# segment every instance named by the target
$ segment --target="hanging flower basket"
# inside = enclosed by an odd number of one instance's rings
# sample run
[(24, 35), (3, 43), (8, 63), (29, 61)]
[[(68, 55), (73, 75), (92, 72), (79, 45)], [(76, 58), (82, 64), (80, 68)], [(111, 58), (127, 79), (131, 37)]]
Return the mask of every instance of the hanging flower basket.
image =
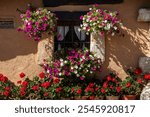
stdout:
[(34, 41), (39, 41), (42, 37), (43, 33), (50, 35), (54, 35), (56, 28), (57, 20), (57, 16), (56, 18), (55, 14), (48, 10), (44, 8), (37, 8), (36, 10), (32, 10), (29, 8), (28, 8), (25, 13), (21, 13), (20, 16), (22, 23), (22, 25), (18, 28), (18, 32), (19, 31), (25, 32), (28, 36), (30, 38), (36, 40)]
[(82, 23), (80, 27), (80, 30), (82, 30), (86, 32), (86, 34), (95, 33), (99, 34), (98, 33), (102, 36), (104, 36), (105, 32), (107, 34), (111, 34), (112, 36), (115, 35), (115, 34), (120, 32), (120, 31), (119, 27), (120, 28), (122, 24), (118, 17), (118, 12), (113, 12), (106, 10), (98, 9), (95, 7), (98, 5), (96, 5), (92, 7), (94, 8), (89, 8), (89, 12), (85, 15), (80, 17), (80, 18), (82, 21)]

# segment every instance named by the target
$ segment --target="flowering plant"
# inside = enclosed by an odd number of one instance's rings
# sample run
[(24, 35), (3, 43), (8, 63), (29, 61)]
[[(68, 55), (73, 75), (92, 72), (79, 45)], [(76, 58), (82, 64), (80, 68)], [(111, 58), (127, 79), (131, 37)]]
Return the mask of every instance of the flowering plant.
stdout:
[(71, 88), (71, 92), (74, 98), (75, 97), (76, 99), (76, 97), (81, 98), (82, 94), (83, 96), (83, 91), (82, 86), (78, 85), (75, 86), (74, 86)]
[(70, 50), (66, 53), (68, 53), (66, 57), (58, 59), (56, 59), (53, 61), (51, 61), (44, 65), (44, 67), (46, 71), (49, 75), (50, 78), (56, 77), (63, 78), (78, 78), (75, 80), (83, 80), (90, 77), (97, 71), (101, 71), (101, 60), (94, 56), (95, 55), (88, 50), (89, 49), (85, 49), (83, 50)]
[(105, 94), (108, 96), (119, 96), (121, 93), (121, 85), (120, 87), (121, 79), (114, 73), (110, 73), (110, 74), (106, 76), (106, 81), (103, 83), (103, 87), (105, 91)]
[(142, 88), (146, 83), (146, 77), (144, 77), (148, 75), (146, 73), (145, 76), (140, 68), (135, 68), (137, 69), (127, 69), (127, 73), (129, 77), (130, 77), (134, 80), (138, 82), (141, 86)]
[(103, 36), (105, 33), (113, 35), (117, 33), (119, 33), (119, 28), (121, 25), (121, 23), (119, 19), (118, 18), (118, 12), (113, 12), (106, 10), (97, 9), (96, 6), (98, 5), (94, 6), (92, 6), (94, 7), (89, 9), (90, 11), (85, 15), (80, 17), (81, 21), (82, 19), (82, 24), (80, 26), (80, 30), (82, 30), (86, 32), (86, 34), (93, 33), (91, 32), (95, 33), (99, 33)]
[(0, 74), (0, 99), (10, 99), (14, 98), (14, 95), (13, 95), (15, 91), (16, 87), (14, 83), (10, 81), (7, 77), (2, 74)]
[(86, 86), (86, 87), (84, 91), (85, 92), (85, 96), (88, 96), (89, 99), (94, 99), (95, 97), (95, 83), (91, 82)]
[(139, 95), (140, 94), (142, 89), (141, 86), (138, 81), (133, 79), (133, 78), (129, 76), (130, 77), (126, 77), (126, 79), (122, 81), (121, 85), (122, 87), (122, 91), (124, 95)]
[(20, 14), (21, 22), (22, 20), (23, 24), (22, 26), (18, 28), (18, 31), (22, 31), (26, 33), (27, 34), (29, 38), (33, 38), (35, 41), (39, 41), (41, 38), (43, 33), (50, 34), (54, 34), (56, 26), (57, 19), (54, 13), (51, 12), (44, 8), (36, 8), (38, 9), (31, 11), (33, 10), (29, 9), (24, 13)]

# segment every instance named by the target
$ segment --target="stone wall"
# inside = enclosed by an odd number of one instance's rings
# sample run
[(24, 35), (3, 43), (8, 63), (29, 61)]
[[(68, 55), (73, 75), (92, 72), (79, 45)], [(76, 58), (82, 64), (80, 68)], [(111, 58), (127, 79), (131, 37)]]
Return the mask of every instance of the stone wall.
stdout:
[[(112, 70), (118, 72), (120, 77), (124, 78), (126, 74), (125, 73), (124, 71), (129, 67), (134, 67), (138, 66), (138, 61), (139, 57), (144, 56), (150, 56), (149, 39), (148, 31), (149, 27), (148, 23), (145, 23), (137, 22), (138, 10), (142, 7), (150, 7), (150, 3), (149, 0), (124, 0), (124, 3), (120, 4), (110, 5), (100, 5), (99, 7), (103, 9), (106, 9), (114, 11), (115, 10), (119, 11), (120, 15), (120, 19), (121, 18), (124, 25), (123, 30), (124, 35), (125, 33), (125, 37), (114, 36), (114, 37), (109, 36), (109, 35), (105, 37), (106, 41), (106, 55), (105, 60), (102, 76), (106, 75), (110, 70)], [(27, 4), (28, 3), (32, 3), (36, 6), (42, 6), (42, 0), (28, 0), (24, 1), (12, 0), (14, 1), (6, 0), (1, 0), (0, 3), (0, 17), (10, 17), (14, 18), (15, 25), (15, 29), (0, 29), (0, 72), (7, 75), (11, 80), (15, 81), (20, 78), (18, 76), (19, 72), (24, 72), (29, 76), (34, 76), (38, 74), (42, 69), (36, 64), (35, 59), (37, 52), (37, 42), (31, 41), (33, 40), (28, 40), (24, 33), (20, 33), (16, 31), (16, 29), (19, 25), (20, 24), (19, 15), (16, 11), (17, 8), (21, 9), (25, 9)], [(91, 6), (60, 6), (62, 7), (50, 8), (48, 9), (53, 10), (67, 10), (71, 11), (83, 9), (81, 10), (89, 10), (87, 9)]]

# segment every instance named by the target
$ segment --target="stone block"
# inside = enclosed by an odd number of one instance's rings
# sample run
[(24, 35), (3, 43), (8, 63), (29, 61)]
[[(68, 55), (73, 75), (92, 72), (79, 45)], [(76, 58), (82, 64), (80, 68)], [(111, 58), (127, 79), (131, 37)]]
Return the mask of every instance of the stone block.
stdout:
[(150, 57), (140, 57), (139, 60), (139, 66), (142, 70), (144, 73), (150, 73)]
[(90, 51), (95, 53), (96, 57), (101, 58), (102, 62), (106, 61), (105, 60), (105, 40), (104, 36), (101, 36), (97, 34), (92, 33), (91, 35), (90, 50)]
[(143, 8), (139, 10), (139, 15), (137, 20), (139, 21), (150, 22), (150, 9), (145, 9)]
[(53, 36), (50, 36), (50, 37), (43, 39), (38, 42), (38, 49), (37, 54), (36, 61), (38, 65), (43, 65), (44, 60), (49, 59), (51, 57), (52, 58), (53, 57), (54, 49), (54, 40)]

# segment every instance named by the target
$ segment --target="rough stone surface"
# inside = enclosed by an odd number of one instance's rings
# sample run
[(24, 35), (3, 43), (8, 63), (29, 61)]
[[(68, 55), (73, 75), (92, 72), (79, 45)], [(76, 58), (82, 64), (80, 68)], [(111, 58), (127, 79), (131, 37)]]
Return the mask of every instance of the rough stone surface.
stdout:
[(54, 39), (51, 35), (50, 37), (42, 40), (38, 43), (38, 50), (37, 54), (36, 61), (38, 65), (42, 65), (43, 64), (43, 60), (50, 59), (48, 58), (53, 57), (54, 47)]
[(144, 73), (150, 73), (150, 57), (140, 57), (139, 60), (139, 66), (142, 70)]
[(147, 87), (146, 85), (142, 92), (140, 98), (142, 100), (150, 100), (150, 81), (147, 85)]
[(141, 21), (150, 22), (150, 9), (145, 9), (143, 8), (139, 10), (138, 22), (139, 21)]
[(106, 61), (105, 60), (105, 38), (97, 34), (92, 33), (91, 35), (90, 50), (90, 51), (95, 53), (96, 55), (96, 57), (101, 58), (102, 62)]

